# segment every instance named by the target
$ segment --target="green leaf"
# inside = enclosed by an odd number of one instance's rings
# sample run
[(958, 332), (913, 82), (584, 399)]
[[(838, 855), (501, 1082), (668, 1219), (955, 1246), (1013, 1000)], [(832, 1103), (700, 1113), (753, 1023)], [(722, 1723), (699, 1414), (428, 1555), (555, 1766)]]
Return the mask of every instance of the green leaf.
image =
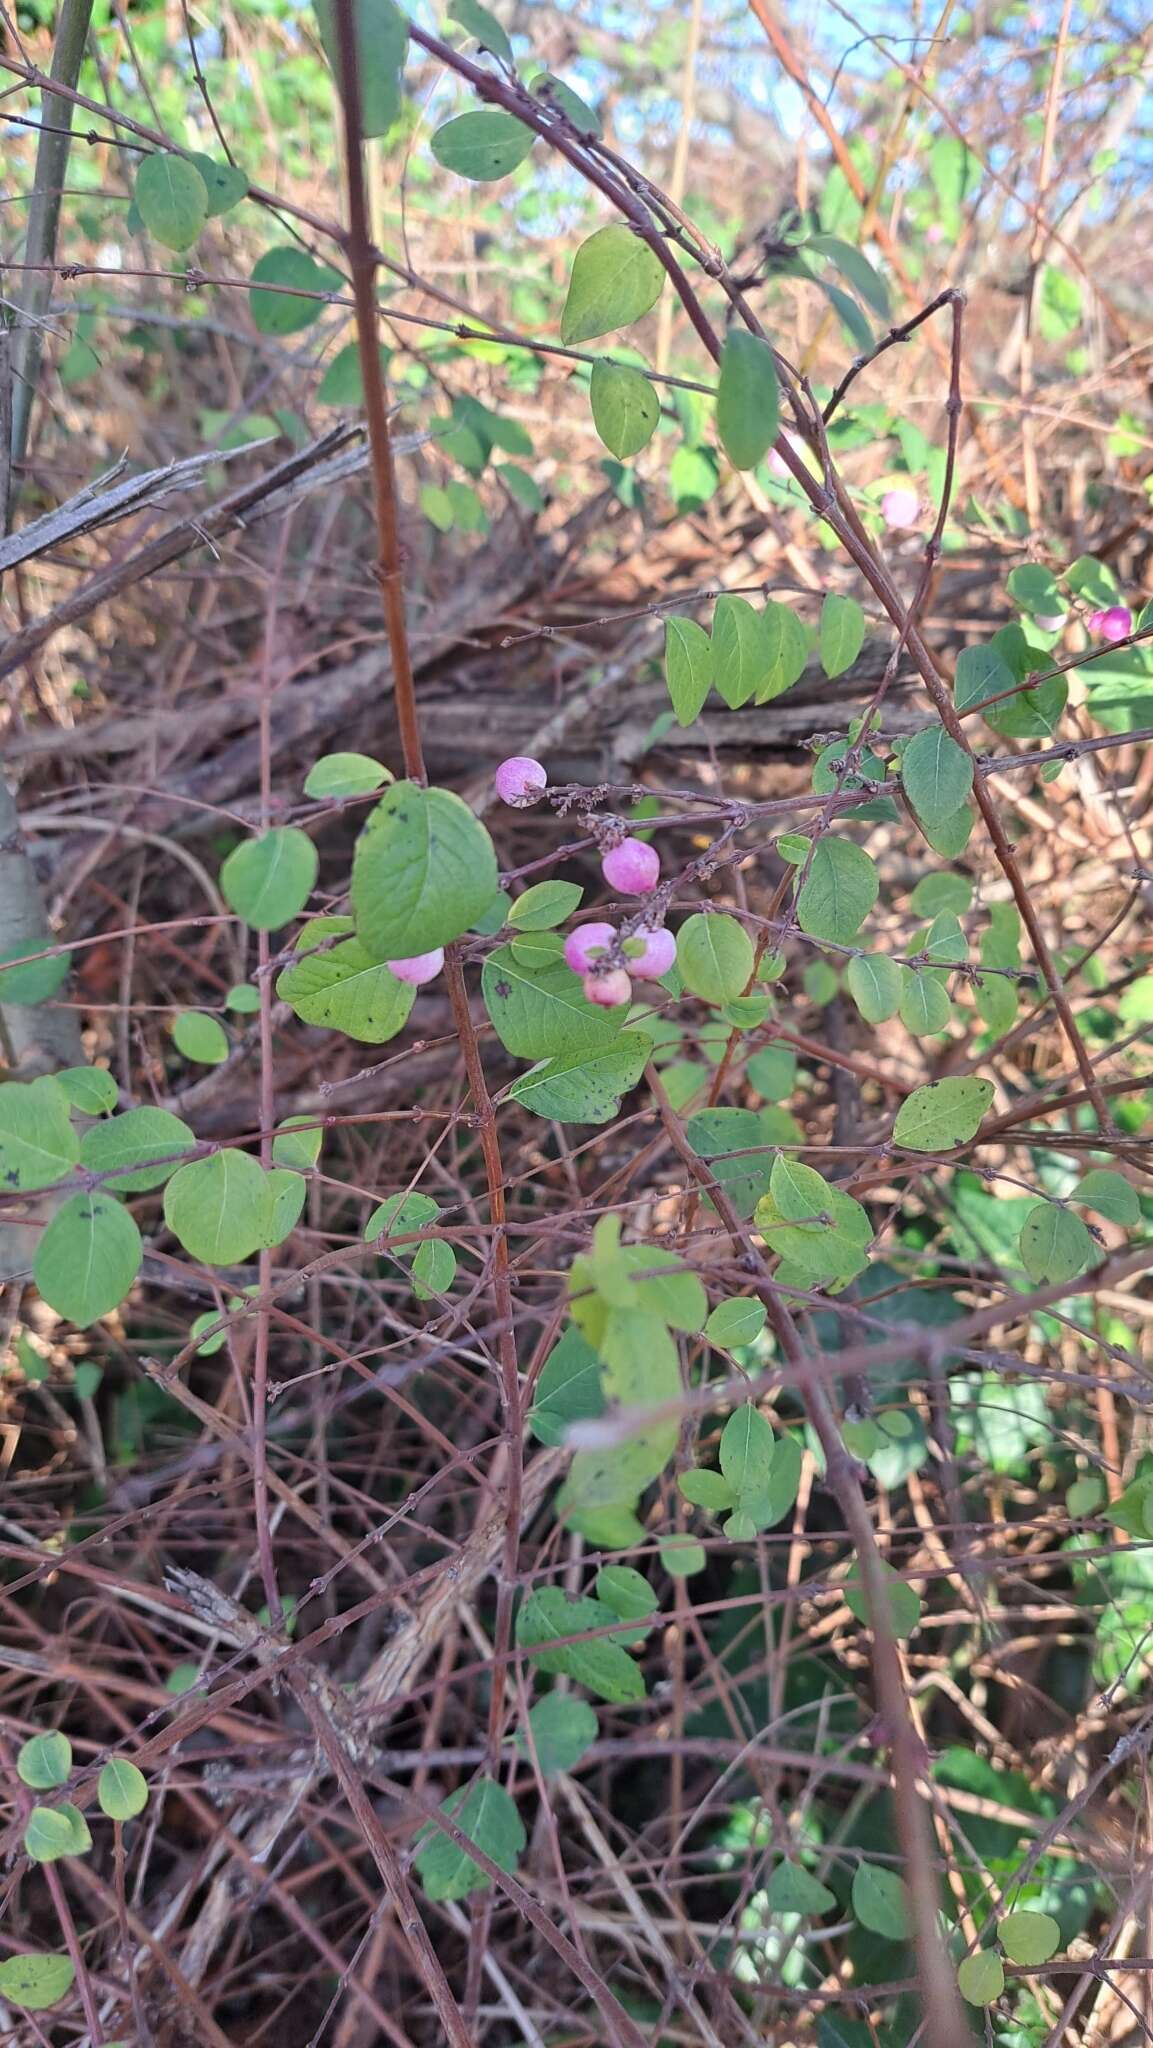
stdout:
[(137, 1766), (124, 1758), (112, 1758), (100, 1771), (97, 1787), (98, 1800), (104, 1814), (118, 1823), (135, 1818), (146, 1808), (149, 1796), (147, 1780)]
[(736, 1497), (733, 1487), (721, 1473), (704, 1468), (691, 1468), (678, 1476), (678, 1488), (685, 1499), (711, 1513), (720, 1513), (732, 1508)]
[(713, 680), (720, 695), (731, 710), (739, 708), (768, 686), (772, 673), (772, 653), (763, 617), (747, 599), (726, 593), (716, 600), (712, 632)]
[(1045, 1201), (1037, 1204), (1026, 1219), (1020, 1233), (1020, 1256), (1027, 1273), (1034, 1282), (1059, 1284), (1074, 1278), (1092, 1262), (1093, 1243), (1086, 1225), (1079, 1217), (1051, 1202)]
[(754, 1221), (771, 1247), (805, 1273), (808, 1286), (852, 1278), (867, 1262), (866, 1248), (872, 1238), (872, 1227), (863, 1206), (798, 1160), (779, 1154), (773, 1163), (768, 1194), (758, 1203)]
[(69, 1105), (65, 1092), (48, 1076), (30, 1083), (0, 1083), (0, 1191), (29, 1192), (50, 1186), (62, 1179), (79, 1159), (80, 1141), (69, 1119)]
[(698, 1574), (707, 1567), (707, 1553), (703, 1545), (695, 1540), (681, 1535), (663, 1535), (658, 1538), (658, 1550), (660, 1562), (672, 1577), (688, 1577)]
[(462, 799), (444, 788), (423, 789), (411, 780), (394, 783), (370, 816), (356, 846), (351, 881), (351, 901), (358, 939), (373, 959), (405, 959), (446, 944), (461, 936), (490, 904), (499, 886), (496, 857), (489, 834)]
[(719, 1449), (719, 1461), (722, 1473), (734, 1493), (738, 1510), (745, 1508), (746, 1497), (758, 1495), (767, 1486), (776, 1449), (776, 1437), (771, 1427), (753, 1404), (748, 1401), (729, 1416), (722, 1433)]
[(972, 905), (973, 887), (968, 877), (948, 872), (939, 872), (923, 875), (914, 888), (910, 901), (915, 915), (932, 917), (940, 913), (965, 914)]
[[(399, 119), (403, 102), (402, 73), (407, 50), (408, 26), (404, 16), (392, 0), (353, 0), (356, 49), (356, 66), (360, 100), (361, 129), (366, 138), (385, 135)], [(322, 42), (339, 98), (341, 74), (338, 41), (331, 0), (316, 0), (316, 13)]]
[(568, 347), (635, 322), (655, 305), (664, 283), (664, 268), (650, 246), (624, 225), (613, 224), (596, 231), (577, 251), (561, 321), (561, 341)]
[(757, 705), (766, 704), (791, 688), (806, 669), (810, 648), (810, 637), (802, 622), (790, 606), (770, 599), (765, 605), (761, 615), (762, 633), (768, 664), (766, 675), (757, 687), (754, 700)]
[(666, 618), (666, 682), (678, 725), (691, 725), (702, 710), (713, 685), (713, 642), (694, 618)]
[(797, 897), (797, 915), (802, 930), (810, 936), (837, 944), (850, 944), (878, 898), (879, 882), (876, 868), (870, 857), (849, 839), (828, 836), (819, 840), (813, 850), (809, 870)]
[(773, 351), (769, 343), (743, 327), (731, 327), (723, 344), (716, 407), (717, 434), (732, 465), (739, 470), (753, 469), (776, 439), (779, 431), (779, 387)]
[(590, 397), (594, 422), (599, 437), (612, 454), (623, 460), (636, 455), (648, 444), (659, 420), (660, 407), (656, 392), (646, 376), (637, 369), (601, 358), (594, 364), (590, 387)]
[(308, 1169), (316, 1165), (322, 1148), (324, 1131), (315, 1118), (303, 1114), (289, 1117), (277, 1126), (272, 1145), (272, 1158), (276, 1165)]
[(260, 1011), (260, 991), (250, 983), (234, 984), (228, 991), (225, 999), (227, 1008), (238, 1014), (253, 1015)]
[(561, 112), (581, 136), (599, 138), (603, 131), (599, 117), (576, 92), (561, 79), (544, 70), (534, 76), (529, 85), (529, 92), (545, 106), (555, 108)]
[(586, 1001), (579, 980), (562, 959), (546, 960), (534, 965), (521, 964), (511, 947), (501, 947), (487, 957), (482, 970), (482, 989), (488, 1014), (504, 1047), (516, 1056), (530, 1059), (580, 1057), (616, 1043), (627, 1009), (625, 1005), (605, 1010)]
[(859, 249), (832, 235), (809, 236), (805, 246), (818, 252), (831, 261), (856, 292), (883, 321), (890, 318), (889, 294), (884, 281), (870, 262)]
[(180, 1155), (196, 1149), (197, 1141), (190, 1127), (173, 1113), (157, 1108), (145, 1107), (124, 1112), (86, 1131), (80, 1144), (79, 1162), (88, 1172), (111, 1175), (108, 1185), (120, 1194), (143, 1192), (162, 1186), (180, 1163)]
[(766, 1902), (771, 1912), (799, 1914), (806, 1917), (826, 1913), (837, 1903), (832, 1891), (801, 1866), (783, 1861), (772, 1873), (766, 1893)]
[(901, 1106), (894, 1123), (894, 1139), (907, 1149), (925, 1152), (950, 1150), (974, 1137), (993, 1099), (993, 1082), (972, 1078), (948, 1078), (931, 1083), (914, 1091)]
[(37, 1243), (32, 1274), (43, 1301), (79, 1328), (91, 1325), (125, 1299), (142, 1264), (143, 1250), (139, 1229), (128, 1210), (111, 1195), (95, 1190), (71, 1196), (53, 1216)]
[(948, 993), (933, 973), (902, 969), (901, 974), (901, 990), (899, 1008), (901, 1020), (912, 1035), (921, 1037), (935, 1035), (947, 1027), (951, 1012)]
[(434, 133), (431, 142), (432, 155), (442, 167), (475, 182), (495, 182), (507, 176), (521, 164), (530, 152), (536, 139), (535, 132), (508, 112), (493, 109), (467, 113), (453, 118)]
[(314, 324), (324, 309), (324, 296), (341, 291), (343, 281), (338, 272), (318, 263), (303, 250), (287, 244), (267, 251), (256, 263), (251, 273), (249, 295), (250, 315), (258, 332), (269, 337), (282, 338)]
[(657, 1599), (649, 1583), (640, 1572), (629, 1566), (611, 1565), (602, 1568), (597, 1574), (596, 1593), (601, 1605), (620, 1620), (644, 1624), (621, 1630), (613, 1639), (626, 1647), (638, 1645), (647, 1638), (658, 1606)]
[[(404, 1236), (436, 1221), (441, 1213), (439, 1203), (418, 1191), (393, 1195), (374, 1209), (362, 1233), (364, 1242), (371, 1243), (383, 1236)], [(399, 1259), (415, 1256), (416, 1244), (398, 1246), (392, 1255)]]
[(605, 1411), (605, 1400), (601, 1383), (601, 1362), (598, 1354), (575, 1326), (569, 1326), (550, 1354), (537, 1381), (533, 1403), (526, 1420), (540, 1442), (555, 1446), (564, 1442), (569, 1425), (575, 1421), (597, 1417)]
[(286, 1169), (272, 1168), (265, 1175), (265, 1210), (258, 1247), (271, 1249), (282, 1243), (295, 1227), (303, 1210), (307, 1189), (303, 1176)]
[(902, 975), (898, 965), (885, 956), (877, 954), (862, 954), (850, 960), (847, 971), (848, 988), (863, 1020), (872, 1025), (886, 1021), (897, 1013), (902, 993)]
[(508, 914), (508, 923), (519, 930), (530, 931), (548, 930), (563, 923), (579, 907), (584, 891), (579, 885), (562, 880), (549, 880), (531, 887), (515, 900)]
[(197, 238), (209, 214), (209, 197), (206, 183), (199, 169), (183, 157), (163, 151), (144, 156), (137, 171), (134, 188), (135, 205), (146, 228), (166, 248), (181, 252), (189, 248)]
[(850, 668), (857, 659), (864, 641), (866, 626), (864, 613), (854, 598), (830, 592), (823, 600), (819, 630), (819, 648), (821, 664), (827, 677), (833, 680)]
[(897, 1874), (882, 1866), (861, 1862), (854, 1875), (851, 1894), (853, 1911), (862, 1925), (891, 1942), (908, 1938), (909, 1927), (903, 1881)]
[(447, 1294), (455, 1278), (458, 1262), (454, 1248), (443, 1240), (430, 1239), (419, 1245), (412, 1263), (414, 1290), (417, 1299), (424, 1300)]
[(228, 1036), (218, 1019), (202, 1011), (185, 1011), (177, 1014), (172, 1021), (171, 1032), (174, 1043), (185, 1058), (196, 1062), (213, 1065), (222, 1063), (229, 1057), (230, 1045)]
[(495, 468), (493, 474), (509, 491), (523, 509), (532, 514), (541, 513), (545, 507), (545, 498), (535, 479), (524, 469), (512, 463), (505, 463)]
[[(6, 1003), (36, 1005), (47, 1000), (62, 986), (70, 970), (72, 956), (70, 952), (60, 952), (44, 958), (30, 960), (23, 964), (6, 968), (0, 965), (0, 1000)], [(0, 960), (21, 960), (30, 949), (28, 940), (16, 942), (0, 951)]]
[(901, 776), (908, 799), (920, 818), (930, 827), (937, 827), (963, 806), (972, 788), (974, 769), (972, 757), (937, 724), (915, 735), (902, 755)]
[(82, 1813), (72, 1804), (66, 1803), (56, 1807), (33, 1806), (25, 1826), (23, 1838), (25, 1851), (33, 1861), (46, 1863), (58, 1860), (67, 1855), (81, 1855), (92, 1847), (90, 1831)]
[(1000, 1919), (997, 1926), (998, 1941), (1012, 1961), (1020, 1965), (1035, 1966), (1048, 1962), (1061, 1945), (1061, 1930), (1057, 1920), (1047, 1913), (1029, 1910), (1014, 1911)]
[(923, 824), (921, 828), (932, 849), (947, 859), (956, 858), (964, 849), (970, 837), (975, 819), (975, 813), (972, 805), (966, 805), (932, 828)]
[(414, 985), (400, 981), (384, 964), (373, 960), (357, 938), (342, 941), (328, 952), (310, 953), (285, 969), (276, 982), (277, 993), (303, 1022), (338, 1030), (359, 1042), (380, 1045), (395, 1036), (404, 1027), (418, 992)]
[[(768, 1183), (769, 1163), (763, 1151), (769, 1141), (762, 1113), (749, 1110), (722, 1108), (702, 1111), (690, 1118), (686, 1128), (686, 1137), (694, 1152), (708, 1161), (714, 1177), (740, 1215), (749, 1215)], [(756, 1148), (762, 1148), (758, 1158)]]
[[(532, 1743), (542, 1773), (547, 1776), (573, 1770), (597, 1737), (598, 1725), (595, 1713), (588, 1702), (553, 1691), (534, 1706), (529, 1715)], [(517, 1748), (526, 1756), (531, 1754), (530, 1745), (522, 1729), (517, 1736)]]
[(268, 1218), (269, 1200), (265, 1174), (255, 1157), (233, 1148), (227, 1148), (179, 1168), (166, 1188), (164, 1200), (165, 1223), (192, 1257), (208, 1265), (230, 1265), (242, 1261), (261, 1245)]
[(650, 1042), (642, 1031), (624, 1031), (615, 1039), (601, 1046), (555, 1057), (538, 1064), (514, 1083), (508, 1094), (537, 1115), (561, 1123), (604, 1124), (619, 1112), (621, 1096), (639, 1080), (650, 1055)]
[(629, 1704), (645, 1697), (644, 1679), (640, 1668), (618, 1642), (603, 1638), (551, 1647), (560, 1639), (611, 1625), (616, 1617), (596, 1600), (586, 1597), (570, 1600), (560, 1588), (545, 1586), (533, 1590), (523, 1602), (517, 1621), (517, 1644), (544, 1672), (568, 1676), (614, 1704)]
[(345, 799), (369, 794), (393, 779), (389, 770), (373, 757), (354, 752), (337, 752), (320, 757), (309, 771), (304, 784), (304, 793), (311, 798)]
[[(890, 1626), (898, 1638), (908, 1637), (919, 1626), (922, 1609), (921, 1602), (914, 1590), (887, 1565), (882, 1566), (887, 1588)], [(845, 1601), (855, 1618), (867, 1627), (873, 1626), (870, 1610), (863, 1586), (858, 1578), (854, 1577), (847, 1582), (845, 1588)]]
[(1072, 1200), (1109, 1220), (1124, 1226), (1135, 1227), (1141, 1222), (1141, 1210), (1137, 1189), (1119, 1173), (1095, 1168), (1082, 1178), (1072, 1196)]
[(478, 0), (452, 0), (447, 10), (448, 18), (454, 21), (483, 48), (504, 61), (511, 68), (513, 64), (512, 46), (507, 34), (498, 19)]
[[(787, 1100), (795, 1091), (797, 1072), (797, 1055), (790, 1047), (783, 1045), (769, 1045), (761, 1049), (749, 1059), (746, 1069), (746, 1077), (750, 1086), (768, 1101), (776, 1103)], [(763, 973), (767, 963), (761, 963)]]
[[(358, 343), (354, 341), (341, 348), (329, 363), (317, 392), (317, 403), (349, 408), (362, 406), (364, 399), (363, 380)], [(382, 373), (387, 372), (392, 352), (381, 344), (379, 350)], [(382, 771), (379, 781), (391, 780), (391, 774)], [(337, 756), (331, 758), (347, 758), (361, 760), (369, 757), (356, 755), (347, 757)], [(380, 786), (374, 782), (372, 788)]]
[(65, 1094), (71, 1106), (83, 1114), (94, 1117), (115, 1109), (118, 1097), (117, 1085), (113, 1076), (105, 1069), (92, 1066), (82, 1066), (58, 1071), (51, 1077)]
[(954, 699), (957, 711), (971, 710), (1013, 689), (1017, 680), (998, 648), (990, 643), (964, 649), (957, 660), (954, 685)]
[(1064, 613), (1066, 606), (1052, 573), (1039, 564), (1026, 563), (1019, 566), (1010, 572), (1006, 582), (1007, 593), (1025, 610), (1043, 616), (1054, 616)]
[[(515, 1802), (501, 1784), (484, 1775), (449, 1796), (440, 1809), (488, 1858), (504, 1871), (513, 1872), (527, 1839)], [(424, 1831), (413, 1863), (426, 1894), (432, 1900), (459, 1900), (490, 1889), (493, 1880), (454, 1840), (431, 1828)]]
[(870, 324), (851, 297), (836, 286), (825, 276), (813, 278), (839, 317), (851, 340), (860, 351), (867, 353), (872, 349), (874, 338)]
[(25, 1785), (36, 1790), (55, 1789), (66, 1782), (72, 1769), (73, 1755), (72, 1744), (61, 1731), (51, 1731), (33, 1737), (23, 1743), (17, 1755), (16, 1765), (18, 1776)]
[(1001, 1959), (993, 1950), (982, 1950), (963, 1959), (957, 1968), (957, 1981), (962, 1997), (971, 2005), (983, 2007), (993, 2004), (1003, 1993), (1005, 1986), (1005, 1973)]
[(754, 963), (753, 945), (742, 925), (734, 918), (718, 913), (696, 913), (681, 926), (677, 936), (677, 964), (685, 985), (691, 992), (709, 1003), (726, 1003), (740, 995), (752, 975)]
[(221, 216), (232, 210), (248, 193), (249, 183), (245, 173), (234, 164), (219, 161), (205, 154), (193, 151), (188, 153), (188, 161), (196, 168), (204, 182), (207, 200), (207, 217), (212, 218)]
[(764, 1306), (758, 1299), (741, 1297), (723, 1302), (710, 1314), (705, 1325), (705, 1335), (714, 1344), (727, 1349), (746, 1346), (754, 1342), (764, 1327), (768, 1315)]
[(1126, 1531), (1129, 1535), (1139, 1540), (1153, 1535), (1153, 1470), (1146, 1469), (1140, 1472), (1114, 1503), (1104, 1510), (1104, 1519)]
[(309, 836), (296, 827), (276, 827), (260, 836), (242, 842), (227, 856), (220, 873), (221, 888), (230, 907), (253, 929), (267, 931), (280, 928), (301, 912), (317, 879), (318, 851)]
[(0, 1962), (0, 1997), (26, 2010), (43, 2010), (57, 2003), (70, 1990), (75, 1978), (75, 1966), (67, 1954), (16, 1954)]

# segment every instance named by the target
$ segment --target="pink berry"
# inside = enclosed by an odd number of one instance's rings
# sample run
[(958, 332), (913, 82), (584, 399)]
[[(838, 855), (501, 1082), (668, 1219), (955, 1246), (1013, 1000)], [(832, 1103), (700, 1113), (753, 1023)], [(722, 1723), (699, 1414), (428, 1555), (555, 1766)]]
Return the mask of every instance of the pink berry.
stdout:
[(503, 802), (515, 807), (527, 807), (537, 802), (547, 786), (548, 777), (544, 765), (531, 757), (509, 757), (500, 763), (495, 773), (494, 782), (496, 793)]
[(903, 530), (911, 528), (918, 523), (920, 508), (918, 494), (910, 488), (898, 487), (885, 493), (881, 501), (881, 512), (886, 526), (892, 530)]
[(1132, 630), (1132, 614), (1128, 607), (1117, 606), (1104, 610), (1099, 616), (1099, 630), (1103, 638), (1112, 643), (1127, 637)]
[(926, 241), (931, 245), (939, 244), (944, 238), (944, 226), (939, 222), (934, 221), (930, 223), (926, 229)]
[(676, 960), (677, 944), (674, 934), (665, 928), (660, 928), (639, 932), (634, 936), (645, 943), (643, 952), (630, 960), (629, 971), (639, 978), (647, 980), (658, 980), (670, 970)]
[(388, 969), (398, 980), (413, 985), (420, 985), (434, 978), (444, 966), (444, 948), (437, 948), (419, 955), (387, 962)]
[[(782, 480), (791, 480), (792, 473), (777, 448), (773, 447), (770, 451), (767, 460), (767, 465), (771, 474)], [(804, 452), (804, 444), (793, 433), (785, 432), (779, 437), (800, 457)]]
[(612, 1007), (629, 1001), (632, 993), (629, 976), (623, 969), (614, 969), (603, 975), (588, 974), (583, 981), (583, 992), (587, 1001), (604, 1007)]
[(645, 895), (655, 888), (660, 876), (660, 860), (657, 851), (647, 843), (632, 837), (628, 837), (603, 856), (602, 869), (605, 879), (613, 889), (624, 895)]
[(1036, 625), (1040, 630), (1048, 632), (1056, 632), (1061, 630), (1065, 623), (1065, 614), (1057, 615), (1034, 615)]
[(614, 927), (606, 923), (592, 922), (581, 926), (568, 935), (564, 945), (564, 959), (575, 974), (584, 975), (589, 973), (595, 956), (600, 956), (613, 944), (617, 935)]

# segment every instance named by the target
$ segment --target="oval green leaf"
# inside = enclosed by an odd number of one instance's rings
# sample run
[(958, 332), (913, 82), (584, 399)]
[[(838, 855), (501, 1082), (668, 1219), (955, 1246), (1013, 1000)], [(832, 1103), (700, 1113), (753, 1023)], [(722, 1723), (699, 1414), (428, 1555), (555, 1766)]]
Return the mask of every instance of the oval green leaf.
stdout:
[(992, 1082), (974, 1078), (949, 1078), (931, 1083), (914, 1091), (901, 1106), (894, 1123), (894, 1138), (898, 1144), (915, 1151), (945, 1151), (967, 1142), (975, 1135), (993, 1099), (994, 1087)]
[(823, 600), (819, 630), (819, 648), (821, 664), (827, 677), (834, 679), (851, 667), (858, 657), (864, 640), (866, 624), (863, 611), (854, 598), (830, 592)]
[(29, 1192), (53, 1185), (65, 1176), (78, 1159), (81, 1143), (69, 1119), (69, 1104), (65, 1092), (48, 1076), (31, 1083), (0, 1083), (0, 1188), (8, 1192)]
[(566, 346), (603, 335), (639, 319), (657, 303), (666, 273), (652, 248), (628, 227), (614, 223), (595, 232), (577, 251), (561, 321), (561, 340)]
[(594, 422), (599, 437), (612, 454), (623, 460), (638, 454), (650, 440), (658, 422), (660, 409), (656, 391), (640, 370), (601, 358), (594, 366), (590, 386), (590, 397)]
[(140, 1233), (129, 1211), (111, 1195), (94, 1189), (71, 1197), (54, 1215), (38, 1241), (32, 1273), (42, 1299), (59, 1314), (83, 1329), (124, 1301), (139, 1270), (144, 1255)]
[(708, 696), (712, 681), (713, 653), (709, 634), (695, 620), (672, 616), (665, 621), (665, 663), (666, 685), (678, 724), (683, 727), (692, 724), (701, 711)]
[(268, 1220), (268, 1194), (265, 1175), (257, 1159), (232, 1147), (180, 1167), (165, 1189), (164, 1214), (169, 1228), (192, 1257), (210, 1265), (228, 1265), (244, 1260), (261, 1245)]
[(318, 853), (311, 839), (297, 827), (277, 827), (236, 847), (225, 860), (220, 873), (221, 888), (230, 907), (253, 929), (267, 931), (284, 926), (302, 910), (318, 876)]
[(138, 1816), (147, 1805), (149, 1794), (147, 1781), (138, 1767), (126, 1759), (112, 1758), (102, 1769), (98, 1777), (97, 1794), (100, 1806), (105, 1815), (117, 1822), (123, 1822)]
[(56, 1861), (65, 1856), (83, 1854), (92, 1847), (91, 1834), (83, 1815), (74, 1805), (66, 1803), (56, 1807), (34, 1806), (26, 1822), (23, 1838), (25, 1851), (32, 1860), (38, 1862)]
[(80, 1146), (80, 1164), (90, 1172), (109, 1175), (108, 1185), (120, 1194), (149, 1191), (163, 1184), (181, 1162), (180, 1155), (195, 1149), (197, 1141), (189, 1126), (170, 1112), (158, 1108), (144, 1107), (125, 1112), (86, 1131)]
[(1005, 1973), (1001, 1959), (994, 1951), (986, 1950), (964, 1958), (957, 1968), (958, 1989), (967, 2003), (981, 2007), (988, 2006), (1001, 1996), (1005, 1985)]
[(779, 433), (779, 387), (773, 351), (769, 343), (743, 327), (732, 327), (726, 337), (722, 350), (716, 406), (717, 435), (732, 465), (739, 470), (750, 470), (760, 461)]
[(18, 1753), (16, 1766), (18, 1775), (24, 1784), (34, 1790), (55, 1789), (66, 1782), (72, 1769), (73, 1753), (70, 1740), (61, 1731), (49, 1731), (31, 1738), (22, 1745)]
[(861, 1862), (854, 1875), (851, 1894), (853, 1910), (862, 1925), (891, 1942), (907, 1939), (909, 1931), (904, 1884), (896, 1873), (882, 1866)]
[(1025, 1220), (1020, 1233), (1019, 1247), (1022, 1262), (1030, 1278), (1039, 1284), (1050, 1283), (1059, 1284), (1071, 1280), (1086, 1269), (1093, 1257), (1093, 1243), (1087, 1227), (1079, 1217), (1051, 1202), (1045, 1201), (1037, 1204)]
[(1044, 1912), (1022, 1910), (1008, 1914), (998, 1922), (997, 1934), (1000, 1944), (1013, 1962), (1026, 1966), (1044, 1964), (1056, 1953), (1061, 1944), (1061, 1930), (1055, 1918)]
[(343, 281), (339, 273), (318, 263), (303, 250), (289, 245), (268, 250), (258, 261), (251, 272), (249, 295), (251, 317), (258, 332), (271, 337), (284, 337), (310, 326), (324, 310), (325, 297), (341, 291)]
[(178, 1014), (172, 1021), (171, 1032), (176, 1048), (189, 1060), (210, 1065), (220, 1064), (228, 1059), (230, 1048), (228, 1036), (218, 1019), (202, 1011), (186, 1011)]
[(411, 780), (393, 784), (369, 818), (357, 844), (352, 870), (351, 901), (358, 939), (374, 960), (406, 959), (448, 943), (462, 935), (489, 906), (497, 892), (498, 874), (495, 852), (488, 832), (459, 797), (444, 788), (423, 789)]
[(196, 239), (210, 213), (208, 187), (199, 169), (185, 158), (167, 152), (158, 152), (144, 157), (136, 174), (134, 193), (136, 208), (146, 228), (164, 247), (177, 251), (187, 250)]
[(677, 963), (686, 987), (705, 1001), (718, 1004), (728, 1002), (742, 993), (752, 975), (755, 955), (752, 943), (743, 927), (736, 919), (723, 914), (697, 912), (682, 925), (677, 936)]
[(57, 2003), (70, 1990), (75, 1978), (75, 1967), (67, 1954), (43, 1954), (13, 1955), (0, 1963), (0, 1997), (26, 2010), (44, 2010)]
[(926, 826), (936, 830), (966, 803), (973, 784), (974, 766), (972, 757), (938, 724), (915, 735), (901, 757), (901, 775), (906, 794), (915, 811)]
[(880, 882), (873, 860), (849, 839), (828, 836), (819, 840), (813, 850), (808, 872), (797, 896), (797, 915), (801, 928), (807, 935), (836, 944), (850, 944), (877, 900)]
[(433, 156), (442, 167), (475, 182), (494, 182), (510, 174), (529, 154), (536, 139), (535, 132), (513, 116), (501, 110), (483, 110), (454, 117), (434, 133), (431, 143)]
[(345, 799), (373, 793), (392, 778), (389, 770), (375, 758), (356, 752), (337, 752), (320, 757), (309, 771), (304, 784), (304, 793), (311, 798)]

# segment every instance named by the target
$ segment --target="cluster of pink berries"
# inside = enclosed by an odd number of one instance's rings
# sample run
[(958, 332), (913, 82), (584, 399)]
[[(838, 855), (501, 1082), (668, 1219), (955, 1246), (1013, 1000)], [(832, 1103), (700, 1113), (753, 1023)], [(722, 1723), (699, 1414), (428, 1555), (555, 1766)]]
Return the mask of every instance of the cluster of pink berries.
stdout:
[(1133, 620), (1130, 608), (1123, 606), (1116, 606), (1090, 613), (1085, 622), (1088, 630), (1109, 642), (1117, 642), (1127, 637), (1132, 632)]
[[(664, 926), (639, 931), (619, 944), (615, 927), (603, 922), (589, 922), (571, 933), (564, 945), (564, 957), (571, 970), (582, 977), (585, 998), (603, 1007), (613, 1007), (631, 999), (631, 975), (646, 980), (657, 980), (671, 969), (676, 957), (676, 938)], [(660, 856), (650, 844), (627, 835), (603, 853), (602, 870), (606, 882), (618, 895), (642, 897), (652, 893), (660, 878)], [(502, 801), (520, 809), (535, 804), (549, 785), (545, 766), (531, 757), (509, 757), (498, 766), (494, 779), (495, 792)], [(628, 960), (628, 966), (611, 964), (614, 950)]]
[[(676, 938), (664, 926), (646, 929), (623, 941), (622, 949), (629, 967), (606, 965), (619, 936), (608, 923), (589, 923), (578, 928), (567, 939), (563, 953), (569, 967), (582, 976), (586, 999), (608, 1008), (631, 999), (630, 974), (645, 980), (656, 980), (668, 972), (676, 958)], [(602, 871), (608, 885), (622, 896), (644, 896), (654, 891), (660, 876), (660, 857), (652, 846), (629, 835), (602, 856)]]

